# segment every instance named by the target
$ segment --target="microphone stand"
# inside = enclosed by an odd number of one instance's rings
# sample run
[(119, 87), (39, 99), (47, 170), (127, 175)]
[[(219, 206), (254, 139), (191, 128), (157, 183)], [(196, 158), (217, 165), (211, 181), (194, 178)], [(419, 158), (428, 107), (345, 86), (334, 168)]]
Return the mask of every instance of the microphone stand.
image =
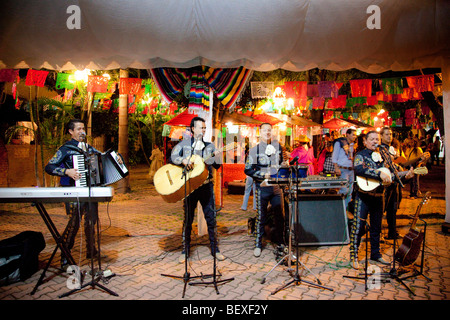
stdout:
[[(220, 294), (219, 293), (217, 285), (219, 283), (224, 283), (229, 282), (234, 280), (234, 278), (224, 279), (217, 281), (217, 260), (216, 256), (217, 244), (217, 230), (216, 213), (220, 211), (222, 209), (215, 209), (215, 201), (214, 190), (212, 190), (213, 203), (214, 207), (213, 211), (214, 211), (215, 215), (214, 219), (215, 223), (214, 233), (213, 250), (213, 276), (212, 274), (213, 280), (210, 282), (204, 282), (190, 283), (190, 285), (210, 285), (210, 284), (214, 285), (215, 291), (216, 289), (216, 294)], [(219, 274), (220, 278), (221, 274)], [(202, 277), (205, 278), (205, 276)], [(209, 277), (211, 276), (206, 276)]]
[[(87, 172), (86, 174), (88, 187), (88, 210), (85, 215), (84, 219), (89, 219), (88, 223), (90, 236), (91, 237), (90, 246), (89, 251), (90, 249), (91, 277), (91, 281), (83, 285), (79, 288), (74, 289), (70, 291), (59, 296), (61, 298), (68, 296), (90, 285), (93, 289), (97, 286), (110, 294), (118, 297), (118, 294), (98, 283), (102, 276), (101, 273), (96, 279), (96, 275), (94, 267), (94, 257), (93, 253), (94, 249), (94, 236), (95, 238), (94, 228), (95, 222), (97, 225), (98, 251), (98, 257), (99, 270), (101, 270), (100, 243), (100, 238), (98, 216), (98, 207), (94, 207), (94, 204), (92, 200), (92, 177), (99, 173), (95, 170), (91, 170), (91, 155), (86, 151), (80, 149), (83, 155)], [(87, 144), (84, 142), (86, 149), (87, 151)]]
[(191, 153), (187, 163), (183, 170), (181, 179), (185, 178), (184, 179), (184, 202), (185, 214), (182, 239), (183, 237), (183, 247), (185, 255), (184, 263), (185, 267), (185, 271), (183, 276), (178, 276), (166, 274), (161, 274), (161, 276), (169, 277), (177, 279), (183, 279), (184, 285), (182, 294), (182, 298), (184, 298), (186, 289), (188, 283), (191, 279), (204, 277), (206, 276), (197, 276), (191, 277), (188, 271), (188, 249), (184, 238), (186, 234), (187, 225), (188, 221), (188, 215), (191, 214), (189, 207), (188, 195), (187, 194), (188, 172), (187, 167), (190, 165), (191, 159), (194, 154), (194, 150), (198, 140), (196, 138), (191, 148)]
[[(296, 191), (294, 203), (294, 211), (293, 213), (295, 218), (292, 223), (294, 224), (294, 235), (297, 239), (296, 240), (296, 265), (295, 274), (291, 275), (293, 279), (284, 285), (281, 286), (271, 293), (271, 296), (282, 290), (288, 288), (292, 284), (297, 286), (304, 282), (312, 286), (319, 288), (328, 290), (333, 292), (333, 289), (323, 286), (317, 276), (299, 260), (299, 236), (300, 228), (298, 218), (297, 205), (299, 200), (298, 196), (299, 190), (298, 163), (298, 159), (294, 167), (296, 174), (295, 178), (296, 184)], [(299, 264), (302, 264), (303, 267), (307, 269), (310, 273), (314, 275), (318, 283), (318, 284), (308, 281), (302, 280), (299, 274)], [(292, 215), (290, 218), (292, 222)], [(289, 252), (289, 258), (291, 253)]]
[[(393, 279), (395, 280), (404, 286), (411, 294), (415, 295), (415, 293), (404, 283), (403, 279), (400, 278), (398, 271), (396, 267), (396, 248), (397, 246), (396, 235), (394, 235), (393, 244), (393, 258), (392, 267), (390, 271), (386, 273), (381, 273), (381, 275), (385, 277), (384, 281), (387, 281), (387, 279)], [(404, 188), (404, 186), (398, 175), (398, 171), (397, 170), (392, 162), (393, 161), (387, 161), (391, 159), (386, 159), (385, 154), (386, 150), (382, 150), (385, 151), (381, 153), (384, 160), (388, 163), (389, 167), (389, 169), (393, 172), (396, 179), (398, 181), (402, 188)], [(394, 230), (396, 230), (396, 219), (394, 219)], [(398, 190), (399, 193), (402, 190)], [(382, 147), (380, 148), (387, 149), (383, 147)]]

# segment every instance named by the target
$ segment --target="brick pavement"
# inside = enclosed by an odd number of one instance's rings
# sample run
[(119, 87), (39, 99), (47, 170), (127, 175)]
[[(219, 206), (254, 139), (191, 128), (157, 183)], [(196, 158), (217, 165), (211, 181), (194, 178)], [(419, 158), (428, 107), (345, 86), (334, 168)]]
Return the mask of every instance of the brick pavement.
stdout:
[[(100, 204), (100, 213), (102, 250), (108, 257), (102, 263), (102, 269), (109, 268), (116, 276), (98, 283), (117, 293), (117, 297), (111, 295), (97, 287), (93, 289), (89, 287), (60, 300), (153, 300), (222, 301), (347, 300), (448, 300), (450, 296), (450, 235), (442, 233), (441, 228), (445, 214), (445, 191), (443, 167), (434, 168), (429, 175), (421, 178), (422, 191), (433, 190), (432, 198), (422, 209), (422, 215), (428, 223), (425, 254), (424, 273), (431, 281), (420, 275), (404, 281), (416, 295), (412, 295), (402, 284), (395, 280), (365, 290), (364, 280), (347, 278), (343, 276), (359, 276), (359, 272), (350, 268), (348, 245), (300, 247), (300, 275), (301, 283), (272, 294), (277, 289), (293, 279), (285, 266), (278, 266), (268, 276), (267, 274), (277, 262), (269, 242), (259, 258), (253, 257), (253, 237), (247, 233), (247, 218), (254, 216), (254, 212), (240, 210), (242, 195), (224, 195), (224, 206), (217, 216), (220, 250), (228, 258), (218, 264), (219, 279), (231, 280), (218, 286), (219, 295), (212, 285), (202, 285), (201, 281), (212, 281), (209, 279), (190, 278), (183, 299), (184, 280), (163, 276), (162, 274), (184, 277), (185, 265), (177, 263), (181, 250), (182, 209), (180, 203), (172, 204), (165, 203), (157, 194), (146, 178), (146, 167), (132, 168), (130, 178), (132, 193), (114, 195), (113, 202)], [(53, 250), (55, 243), (34, 207), (26, 204), (0, 204), (0, 240), (26, 230), (41, 231), (44, 235), (47, 245), (40, 255), (40, 264), (42, 269)], [(0, 287), (0, 300), (58, 300), (58, 296), (68, 291), (69, 275), (58, 270), (59, 259), (55, 259), (47, 273), (47, 278), (34, 295), (29, 295), (41, 275), (41, 270), (28, 279), (24, 281)], [(207, 236), (193, 236), (194, 249), (188, 267), (191, 277), (211, 274), (213, 270), (213, 258), (209, 255)], [(408, 216), (414, 213), (421, 199), (405, 199), (398, 213), (398, 226), (401, 234), (406, 234), (410, 221)], [(58, 230), (62, 230), (67, 222), (63, 206), (57, 203), (46, 206)], [(74, 258), (85, 272), (89, 270), (88, 260), (82, 258), (86, 252), (79, 242), (84, 240), (79, 232), (73, 251)], [(382, 250), (386, 257), (392, 257), (392, 244), (382, 244)], [(317, 287), (317, 279), (330, 290)], [(404, 196), (408, 194), (409, 187), (404, 188)], [(383, 267), (382, 271), (388, 272), (390, 268)], [(364, 257), (362, 245), (360, 258)], [(265, 283), (260, 282), (267, 275)]]

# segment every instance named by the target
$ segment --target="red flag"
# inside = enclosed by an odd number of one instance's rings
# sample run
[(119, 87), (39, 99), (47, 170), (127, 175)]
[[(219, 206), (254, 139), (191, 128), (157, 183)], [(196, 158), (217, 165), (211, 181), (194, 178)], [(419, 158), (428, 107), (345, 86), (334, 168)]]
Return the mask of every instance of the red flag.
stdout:
[(26, 82), (24, 83), (28, 86), (37, 85), (35, 86), (43, 87), (45, 83), (46, 78), (49, 72), (47, 71), (42, 71), (29, 69), (27, 73)]
[(350, 80), (351, 89), (352, 95), (352, 97), (370, 97), (372, 94), (372, 80), (370, 79), (361, 79), (359, 80)]
[(108, 88), (108, 78), (101, 76), (88, 76), (88, 80), (87, 89), (88, 92), (95, 92), (106, 93)]
[(120, 79), (119, 90), (120, 94), (128, 94), (133, 95), (138, 93), (141, 88), (142, 79), (136, 78), (122, 78)]
[(408, 85), (410, 88), (414, 88), (419, 92), (433, 91), (434, 89), (434, 75), (432, 74), (430, 75), (422, 75), (418, 76), (406, 77)]

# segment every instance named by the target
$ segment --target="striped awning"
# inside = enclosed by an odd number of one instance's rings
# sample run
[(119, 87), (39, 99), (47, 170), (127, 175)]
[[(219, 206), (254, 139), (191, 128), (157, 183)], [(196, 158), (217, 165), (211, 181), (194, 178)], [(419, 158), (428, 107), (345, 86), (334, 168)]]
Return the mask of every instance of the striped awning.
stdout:
[(189, 107), (209, 107), (209, 88), (213, 90), (218, 100), (227, 108), (233, 107), (241, 94), (251, 76), (252, 71), (242, 67), (236, 68), (214, 68), (203, 66), (188, 69), (172, 68), (159, 68), (151, 69), (152, 76), (159, 90), (166, 101), (171, 102), (180, 94), (184, 91), (186, 85), (190, 83), (189, 94)]

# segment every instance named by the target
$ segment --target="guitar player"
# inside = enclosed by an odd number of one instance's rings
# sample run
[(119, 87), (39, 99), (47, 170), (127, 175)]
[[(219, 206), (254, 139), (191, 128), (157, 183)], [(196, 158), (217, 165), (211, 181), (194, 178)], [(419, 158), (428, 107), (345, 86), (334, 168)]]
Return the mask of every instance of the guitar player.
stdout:
[[(386, 265), (391, 264), (383, 259), (380, 249), (380, 238), (385, 192), (385, 187), (381, 185), (374, 190), (367, 192), (358, 187), (356, 192), (354, 208), (354, 217), (351, 229), (350, 244), (350, 257), (352, 268), (359, 269), (358, 255), (358, 251), (362, 235), (365, 233), (365, 224), (369, 214), (370, 216), (370, 260)], [(355, 175), (375, 179), (389, 185), (392, 181), (392, 174), (387, 174), (384, 172), (377, 170), (388, 165), (381, 155), (378, 148), (380, 144), (380, 134), (376, 131), (369, 131), (365, 138), (365, 144), (366, 148), (357, 153), (354, 160), (354, 167)], [(406, 180), (410, 178), (414, 175), (412, 168), (405, 176)]]
[(208, 178), (201, 186), (188, 195), (183, 203), (186, 218), (183, 223), (183, 232), (182, 236), (183, 242), (183, 251), (179, 259), (179, 263), (184, 263), (186, 258), (190, 253), (190, 248), (192, 225), (196, 206), (200, 201), (207, 225), (210, 244), (211, 253), (217, 260), (221, 261), (225, 259), (223, 255), (219, 250), (215, 233), (216, 223), (216, 218), (213, 181), (212, 168), (216, 169), (220, 168), (221, 162), (220, 156), (221, 152), (217, 151), (212, 143), (203, 141), (206, 130), (206, 123), (204, 119), (200, 117), (195, 117), (191, 120), (190, 127), (191, 137), (185, 138), (174, 147), (171, 154), (170, 161), (173, 165), (183, 166), (187, 170), (192, 170), (195, 164), (190, 162), (191, 155), (197, 155), (203, 158), (209, 173)]
[[(396, 214), (401, 202), (402, 195), (402, 191), (401, 186), (395, 179), (390, 185), (386, 187), (385, 192), (385, 207), (386, 217), (388, 228), (388, 232), (387, 239), (398, 239), (399, 235), (396, 229)], [(380, 132), (381, 142), (380, 148), (380, 152), (384, 157), (390, 161), (390, 165), (395, 166), (397, 165), (391, 160), (397, 156), (396, 152), (394, 148), (391, 144), (393, 139), (393, 134), (391, 128), (387, 127), (383, 127)], [(402, 168), (397, 167), (399, 171)]]

